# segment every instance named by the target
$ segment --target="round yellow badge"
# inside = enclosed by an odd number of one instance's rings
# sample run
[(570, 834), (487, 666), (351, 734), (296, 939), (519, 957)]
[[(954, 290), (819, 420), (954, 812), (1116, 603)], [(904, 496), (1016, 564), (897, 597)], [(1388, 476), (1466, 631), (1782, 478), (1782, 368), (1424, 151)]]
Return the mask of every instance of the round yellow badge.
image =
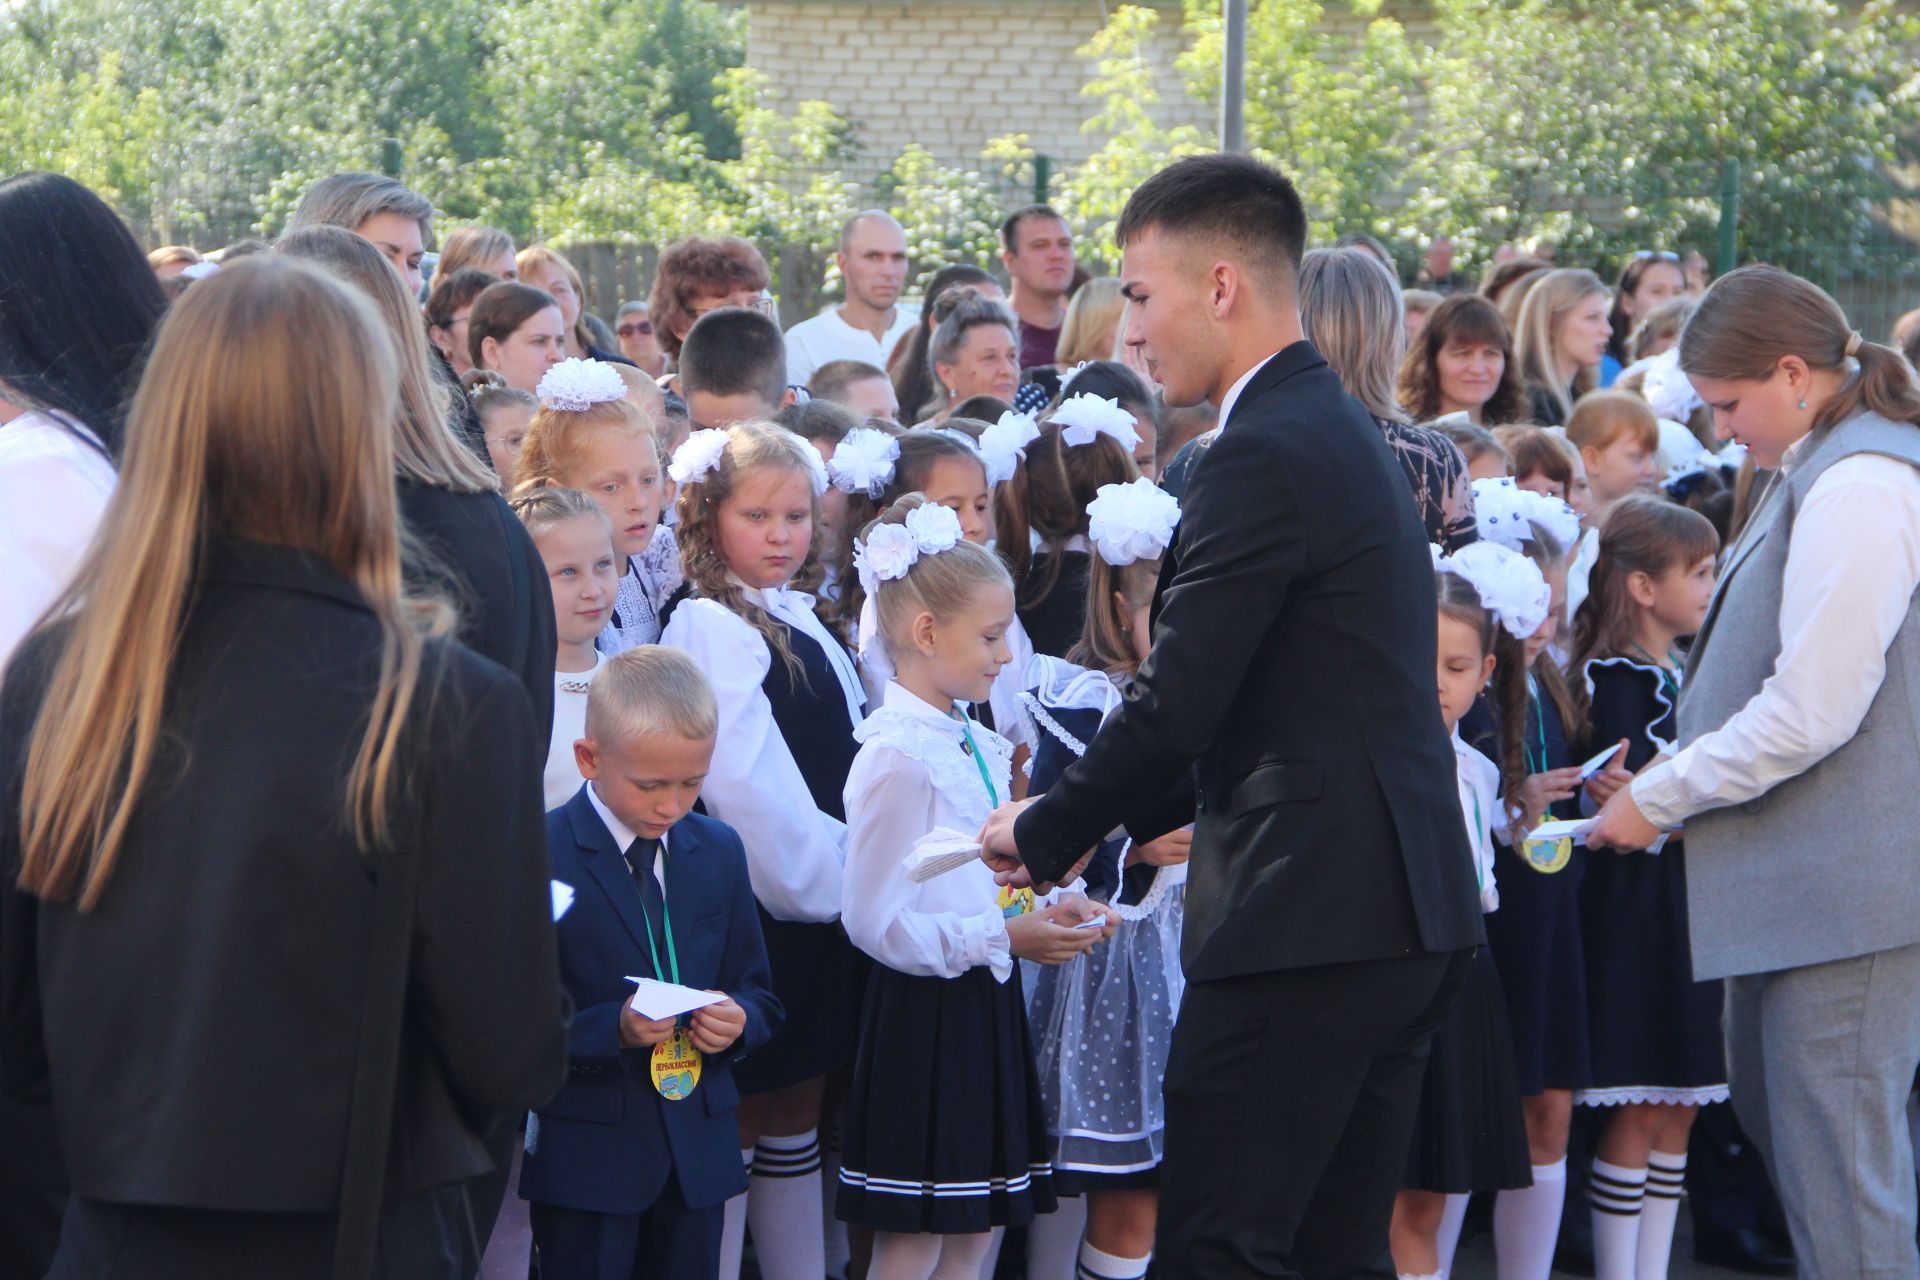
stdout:
[(1563, 870), (1570, 862), (1574, 842), (1569, 836), (1554, 840), (1526, 840), (1522, 842), (1522, 855), (1533, 870), (1546, 874), (1552, 874)]
[(1009, 920), (1033, 910), (1036, 902), (1035, 894), (1030, 887), (1014, 888), (1010, 886), (1001, 886), (996, 900), (1004, 918)]
[(651, 1072), (654, 1085), (662, 1097), (670, 1101), (684, 1100), (693, 1093), (699, 1082), (702, 1069), (702, 1056), (691, 1040), (690, 1031), (679, 1027), (665, 1040), (654, 1046), (651, 1057)]

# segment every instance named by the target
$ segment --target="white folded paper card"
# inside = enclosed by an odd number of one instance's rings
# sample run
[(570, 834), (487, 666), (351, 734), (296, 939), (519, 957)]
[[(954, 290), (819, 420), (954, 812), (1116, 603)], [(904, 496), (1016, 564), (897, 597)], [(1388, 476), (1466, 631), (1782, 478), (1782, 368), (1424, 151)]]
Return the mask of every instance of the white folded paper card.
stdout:
[(637, 989), (629, 1003), (634, 1011), (651, 1020), (657, 1021), (721, 1002), (729, 998), (724, 995), (648, 978), (629, 976), (625, 980), (637, 984)]
[(979, 860), (981, 845), (974, 836), (943, 827), (936, 827), (921, 837), (903, 860), (913, 882), (922, 883)]
[(1618, 755), (1621, 751), (1620, 745), (1616, 743), (1613, 747), (1589, 760), (1580, 767), (1580, 777), (1583, 782), (1596, 774)]
[(1105, 916), (1096, 916), (1096, 917), (1083, 921), (1072, 927), (1080, 930), (1102, 928), (1106, 923)]
[(1583, 842), (1586, 835), (1597, 823), (1597, 817), (1578, 820), (1556, 820), (1544, 822), (1527, 834), (1527, 840), (1546, 841), (1570, 838), (1577, 842)]
[(556, 923), (563, 917), (573, 904), (575, 892), (571, 885), (557, 880), (551, 880), (550, 885), (552, 900), (552, 918)]

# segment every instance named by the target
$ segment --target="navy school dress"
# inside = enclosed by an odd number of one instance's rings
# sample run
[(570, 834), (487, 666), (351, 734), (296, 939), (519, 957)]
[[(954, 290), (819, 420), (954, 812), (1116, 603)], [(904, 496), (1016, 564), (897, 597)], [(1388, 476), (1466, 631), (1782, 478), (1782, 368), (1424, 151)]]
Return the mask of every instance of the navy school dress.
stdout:
[[(1723, 983), (1692, 981), (1683, 842), (1674, 838), (1657, 853), (1604, 853), (1592, 859), (1581, 886), (1592, 1066), (1591, 1080), (1576, 1099), (1585, 1106), (1648, 1103), (1701, 1105), (1729, 1098), (1722, 1031)], [(1626, 768), (1639, 770), (1676, 737), (1677, 680), (1653, 665), (1615, 658), (1592, 661), (1587, 667), (1596, 748), (1627, 739)]]
[(1044, 579), (1047, 563), (1057, 554), (1060, 561), (1058, 575), (1045, 599), (1033, 604), (1022, 603), (1017, 612), (1036, 653), (1064, 658), (1084, 631), (1086, 594), (1091, 562), (1089, 553), (1081, 550), (1058, 552), (1043, 550), (1035, 555), (1027, 576), (1028, 583)]
[[(861, 1002), (871, 963), (852, 945), (839, 923), (809, 923), (777, 920), (760, 907), (759, 916), (771, 968), (774, 993), (787, 1014), (784, 1026), (766, 1046), (741, 1061), (733, 1073), (742, 1093), (768, 1092), (851, 1067), (857, 1051)], [(805, 678), (796, 682), (788, 665), (774, 656), (762, 685), (776, 723), (818, 810), (844, 822), (843, 788), (858, 748), (838, 677), (817, 640), (770, 614), (782, 629)]]
[[(1580, 884), (1590, 864), (1584, 845), (1571, 843), (1558, 848), (1533, 846), (1525, 852), (1495, 839), (1495, 873), (1502, 906), (1484, 918), (1489, 945), (1507, 1002), (1517, 1078), (1521, 1096), (1534, 1096), (1546, 1090), (1581, 1090), (1591, 1084), (1586, 968), (1580, 909)], [(1554, 700), (1538, 690), (1530, 701), (1523, 744), (1529, 774), (1578, 764)], [(1460, 725), (1463, 739), (1495, 762), (1501, 761), (1500, 718), (1494, 701), (1484, 693)], [(1554, 806), (1553, 817), (1577, 817), (1578, 798)]]

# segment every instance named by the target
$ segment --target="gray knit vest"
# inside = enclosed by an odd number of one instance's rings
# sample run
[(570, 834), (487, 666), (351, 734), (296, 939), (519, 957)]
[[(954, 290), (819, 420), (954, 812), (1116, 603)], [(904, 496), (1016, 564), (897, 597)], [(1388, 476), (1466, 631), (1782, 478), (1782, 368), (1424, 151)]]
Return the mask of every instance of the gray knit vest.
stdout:
[[(1856, 736), (1824, 760), (1751, 801), (1694, 815), (1684, 826), (1689, 918), (1696, 980), (1773, 971), (1853, 957), (1920, 942), (1920, 608), (1912, 602), (1888, 653), (1885, 677)], [(1694, 644), (1677, 713), (1681, 747), (1722, 725), (1760, 691), (1779, 658), (1783, 580), (1796, 514), (1818, 476), (1841, 459), (1860, 453), (1881, 454), (1920, 468), (1920, 428), (1864, 412), (1807, 441), (1800, 460), (1778, 479), (1726, 563), (1705, 623)], [(1858, 547), (1859, 555), (1875, 555), (1871, 544)]]

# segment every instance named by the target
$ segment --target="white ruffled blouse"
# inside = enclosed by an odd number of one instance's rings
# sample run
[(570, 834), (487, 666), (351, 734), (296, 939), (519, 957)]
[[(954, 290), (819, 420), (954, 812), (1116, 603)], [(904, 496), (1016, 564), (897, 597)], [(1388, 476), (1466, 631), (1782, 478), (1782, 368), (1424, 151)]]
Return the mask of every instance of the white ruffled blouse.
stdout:
[(979, 861), (916, 885), (903, 862), (919, 839), (937, 826), (968, 833), (979, 830), (998, 802), (1008, 799), (1013, 744), (982, 725), (970, 725), (980, 762), (967, 752), (962, 722), (892, 681), (885, 686), (882, 705), (860, 725), (856, 735), (862, 743), (844, 791), (849, 827), (842, 921), (852, 941), (881, 964), (908, 975), (953, 978), (984, 964), (1002, 984), (1012, 975), (1012, 957), (997, 885), (986, 864)]

